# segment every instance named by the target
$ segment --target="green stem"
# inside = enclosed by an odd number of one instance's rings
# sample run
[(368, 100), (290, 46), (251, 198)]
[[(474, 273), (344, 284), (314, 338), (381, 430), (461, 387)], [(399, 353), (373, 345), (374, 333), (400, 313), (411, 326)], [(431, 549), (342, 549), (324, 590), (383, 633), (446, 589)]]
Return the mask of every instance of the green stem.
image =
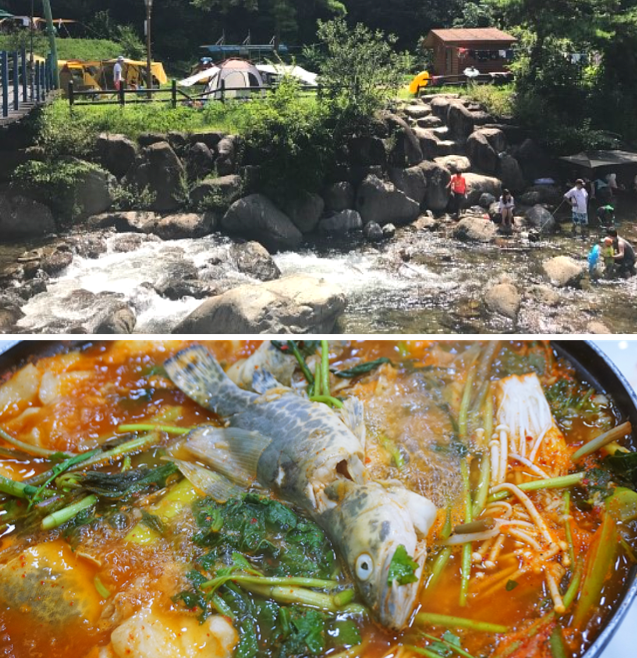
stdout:
[(352, 603), (355, 597), (355, 593), (353, 589), (347, 589), (333, 595), (333, 601), (337, 607), (341, 608), (348, 604)]
[(468, 428), (468, 413), (472, 395), (473, 385), (475, 378), (477, 367), (475, 360), (469, 370), (466, 381), (460, 406), (458, 418), (458, 428), (459, 438), (466, 441)]
[(581, 563), (577, 563), (574, 567), (573, 575), (566, 592), (562, 599), (566, 611), (573, 602), (578, 592), (580, 583), (583, 575), (583, 567)]
[(509, 629), (506, 626), (464, 618), (433, 613), (420, 613), (416, 615), (415, 620), (417, 624), (423, 624), (441, 626), (449, 628), (462, 628), (485, 632), (496, 633), (507, 633)]
[(563, 507), (564, 520), (565, 534), (568, 545), (569, 557), (571, 561), (571, 565), (575, 565), (575, 553), (571, 527), (569, 518), (570, 512), (570, 490), (566, 490), (563, 495), (564, 506)]
[(191, 432), (193, 428), (183, 428), (172, 426), (149, 424), (125, 424), (118, 427), (117, 431), (121, 433), (142, 432), (150, 432), (157, 431), (177, 435), (184, 435)]
[(289, 587), (258, 585), (251, 583), (241, 582), (239, 586), (251, 592), (267, 598), (271, 598), (280, 603), (289, 603), (305, 605), (317, 608), (327, 612), (337, 612), (339, 609), (335, 602), (333, 597), (329, 595), (298, 587)]
[(93, 495), (90, 495), (71, 505), (47, 516), (41, 521), (41, 528), (44, 530), (50, 530), (59, 526), (73, 518), (83, 510), (88, 508), (96, 504), (98, 500), (97, 496)]
[[(461, 582), (459, 601), (461, 607), (466, 606), (467, 602), (468, 587), (471, 574), (471, 562), (472, 544), (468, 542), (462, 545)], [(461, 473), (463, 485), (465, 501), (465, 524), (471, 524), (473, 517), (469, 473), (469, 467), (466, 459), (462, 456), (461, 461)]]
[(416, 645), (404, 645), (405, 648), (417, 654), (425, 656), (428, 658), (440, 658), (440, 654), (429, 650), (425, 648), (414, 646)]
[(446, 509), (446, 513), (445, 522), (441, 531), (441, 539), (448, 539), (452, 532), (453, 527), (452, 526), (452, 506), (448, 505)]
[(356, 603), (349, 603), (342, 608), (339, 612), (345, 614), (367, 616), (370, 614), (369, 608), (362, 604)]
[(567, 658), (567, 654), (562, 631), (560, 626), (556, 624), (550, 636), (549, 642), (552, 658)]
[(465, 658), (473, 658), (473, 656), (469, 653), (460, 647), (450, 642), (443, 637), (439, 638), (429, 634), (423, 632), (422, 635), (427, 639), (433, 641), (442, 643), (455, 652), (459, 655)]
[[(0, 439), (9, 443), (29, 454), (42, 457), (49, 457), (55, 454), (59, 454), (59, 451), (51, 450), (25, 443), (13, 437), (0, 427)], [(72, 455), (74, 453), (65, 453), (68, 455)]]
[[(159, 434), (155, 432), (142, 436), (122, 444), (108, 451), (102, 453), (84, 462), (83, 469), (90, 466), (104, 465), (109, 463), (126, 455), (136, 452), (142, 452), (149, 448), (153, 447), (161, 442), (161, 438)], [(70, 470), (80, 470), (74, 468)]]
[(235, 573), (216, 578), (206, 582), (199, 587), (202, 589), (207, 589), (211, 588), (215, 589), (229, 581), (244, 583), (252, 583), (260, 585), (273, 585), (310, 587), (328, 589), (332, 589), (338, 585), (337, 581), (331, 580), (306, 578), (300, 577), (274, 577), (258, 576), (239, 573)]
[[(528, 482), (517, 485), (522, 491), (531, 491), (544, 489), (565, 488), (577, 485), (585, 476), (585, 472), (581, 472), (564, 476)], [(489, 496), (487, 503), (490, 503), (505, 499), (511, 495), (509, 491), (503, 490)]]
[(340, 399), (330, 396), (321, 395), (319, 396), (315, 395), (315, 396), (310, 397), (310, 400), (314, 402), (319, 402), (327, 404), (333, 406), (337, 408), (342, 408), (343, 404)]
[(620, 535), (619, 538), (620, 543), (624, 549), (624, 550), (630, 559), (633, 563), (637, 563), (637, 557), (625, 539)]
[(632, 427), (630, 422), (626, 422), (600, 435), (582, 446), (571, 456), (571, 460), (574, 462), (594, 452), (602, 447), (631, 433)]
[(320, 361), (317, 361), (315, 365), (314, 382), (310, 388), (309, 395), (310, 397), (322, 395), (321, 367)]
[(490, 482), (490, 456), (487, 448), (484, 450), (480, 465), (480, 477), (473, 507), (473, 517), (476, 518), (479, 516), (486, 506)]
[(427, 589), (433, 588), (439, 579), (445, 567), (449, 560), (452, 553), (451, 547), (444, 547), (436, 557), (432, 567), (432, 573), (425, 587)]
[(321, 340), (321, 376), (323, 391), (322, 389), (322, 394), (326, 396), (330, 396), (330, 382), (329, 359), (329, 348), (327, 340)]
[(488, 381), (489, 379), (492, 365), (501, 347), (501, 341), (496, 340), (494, 341), (489, 341), (478, 361), (476, 372), (476, 377), (477, 381)]
[(211, 603), (214, 607), (220, 614), (229, 618), (233, 621), (235, 620), (235, 615), (230, 607), (222, 598), (215, 592), (210, 599)]
[(297, 346), (295, 341), (289, 339), (287, 342), (289, 348), (297, 360), (299, 364), (300, 368), (310, 387), (314, 384), (314, 378)]
[(591, 388), (590, 388), (578, 403), (575, 407), (575, 410), (581, 410), (582, 408), (587, 402), (590, 399), (591, 395), (595, 393), (595, 389)]
[[(0, 475), (0, 491), (9, 495), (24, 499), (28, 499), (38, 493), (38, 488), (31, 485), (9, 479), (4, 476)], [(43, 490), (43, 495), (50, 496), (55, 495), (54, 492), (47, 490), (45, 493)]]
[(485, 447), (488, 446), (490, 440), (493, 433), (493, 397), (491, 391), (491, 386), (489, 386), (488, 393), (485, 401), (483, 415), (483, 426), (485, 433)]

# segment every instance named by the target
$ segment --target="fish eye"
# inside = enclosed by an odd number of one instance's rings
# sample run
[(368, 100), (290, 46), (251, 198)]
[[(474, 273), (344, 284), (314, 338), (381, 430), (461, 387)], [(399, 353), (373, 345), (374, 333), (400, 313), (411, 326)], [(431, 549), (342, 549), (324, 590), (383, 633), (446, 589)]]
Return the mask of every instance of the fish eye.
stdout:
[(355, 567), (356, 577), (363, 582), (368, 580), (372, 573), (374, 565), (372, 557), (367, 553), (362, 553), (357, 557)]

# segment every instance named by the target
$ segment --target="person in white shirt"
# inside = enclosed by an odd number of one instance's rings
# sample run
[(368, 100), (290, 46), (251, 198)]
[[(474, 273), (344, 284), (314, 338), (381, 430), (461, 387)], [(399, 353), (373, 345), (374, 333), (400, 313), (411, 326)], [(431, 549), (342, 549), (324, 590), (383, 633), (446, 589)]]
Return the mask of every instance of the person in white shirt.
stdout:
[(513, 224), (514, 214), (515, 202), (513, 197), (508, 189), (504, 189), (502, 195), (499, 200), (498, 211), (500, 213), (502, 220), (502, 227), (505, 232), (511, 232)]
[(576, 185), (563, 196), (571, 204), (572, 210), (573, 235), (576, 235), (578, 224), (580, 228), (582, 239), (586, 237), (588, 222), (588, 193), (584, 187), (584, 180), (578, 179), (575, 184)]
[(124, 60), (123, 56), (119, 56), (114, 66), (113, 72), (114, 86), (117, 91), (120, 90), (123, 78), (123, 64)]

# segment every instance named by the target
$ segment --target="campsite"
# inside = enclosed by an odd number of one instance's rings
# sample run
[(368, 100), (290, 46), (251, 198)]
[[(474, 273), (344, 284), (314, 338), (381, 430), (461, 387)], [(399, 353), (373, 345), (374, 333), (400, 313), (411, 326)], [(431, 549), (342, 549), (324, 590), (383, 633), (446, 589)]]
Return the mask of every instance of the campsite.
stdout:
[[(324, 7), (315, 15), (298, 14), (285, 26), (277, 16), (235, 7), (218, 20), (203, 0), (177, 18), (155, 3), (152, 38), (125, 21), (118, 3), (94, 19), (64, 2), (57, 3), (52, 32), (30, 17), (8, 16), (0, 42), (24, 49), (25, 71), (12, 68), (13, 57), (8, 57), (7, 87), (28, 88), (29, 67), (37, 64), (60, 85), (25, 119), (6, 126), (0, 136), (0, 331), (58, 332), (93, 331), (164, 333), (204, 327), (215, 308), (233, 307), (234, 297), (251, 289), (264, 306), (244, 310), (224, 329), (383, 332), (631, 333), (637, 319), (637, 279), (614, 277), (612, 267), (589, 267), (588, 253), (605, 234), (596, 217), (597, 208), (612, 200), (614, 221), (624, 239), (637, 241), (637, 135), (631, 114), (597, 106), (600, 86), (612, 73), (615, 46), (592, 37), (587, 49), (580, 34), (556, 59), (552, 42), (539, 50), (529, 47), (528, 35), (542, 29), (535, 14), (517, 18), (486, 3), (467, 2), (483, 11), (472, 18), (415, 16), (417, 39), (405, 24), (395, 36), (376, 30), (377, 15), (352, 5), (347, 12)], [(566, 193), (581, 177), (590, 191), (590, 228), (574, 239)], [(244, 324), (264, 313), (272, 294), (284, 299), (285, 317)], [(511, 228), (501, 223), (500, 198), (507, 188), (516, 200)], [(451, 178), (460, 172), (466, 183), (458, 213), (453, 211)], [(568, 94), (536, 74), (541, 65), (572, 86)], [(166, 25), (172, 21), (176, 36), (189, 20), (193, 38), (169, 43)], [(634, 90), (616, 83), (611, 94), (627, 105)], [(300, 293), (312, 300), (313, 316), (300, 320)], [(53, 40), (58, 53), (57, 66), (50, 64)], [(143, 2), (133, 13), (143, 23)], [(17, 3), (3, 2), (9, 15)]]

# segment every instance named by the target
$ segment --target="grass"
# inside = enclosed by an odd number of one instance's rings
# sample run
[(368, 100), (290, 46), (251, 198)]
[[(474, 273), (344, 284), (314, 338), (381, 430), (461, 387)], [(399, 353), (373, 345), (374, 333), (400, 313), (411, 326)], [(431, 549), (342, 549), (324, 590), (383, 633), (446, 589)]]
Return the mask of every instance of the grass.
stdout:
[[(74, 59), (87, 60), (102, 60), (114, 58), (121, 54), (122, 46), (113, 41), (101, 39), (89, 39), (57, 38), (58, 57), (62, 60)], [(24, 38), (19, 39), (12, 35), (0, 36), (0, 50), (11, 50), (20, 49), (23, 45), (29, 50), (29, 40)], [(49, 51), (48, 40), (39, 35), (34, 39), (34, 53), (46, 57)]]

